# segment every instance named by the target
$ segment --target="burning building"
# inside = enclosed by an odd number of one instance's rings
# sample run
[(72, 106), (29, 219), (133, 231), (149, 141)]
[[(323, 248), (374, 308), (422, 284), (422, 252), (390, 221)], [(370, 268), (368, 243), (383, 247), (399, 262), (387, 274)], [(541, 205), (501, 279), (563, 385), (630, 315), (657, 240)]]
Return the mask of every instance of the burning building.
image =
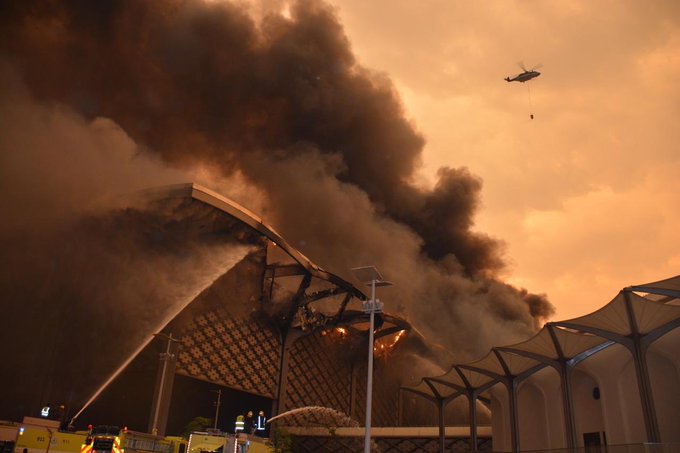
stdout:
[[(418, 349), (420, 356), (436, 350), (443, 362), (470, 359), (493, 344), (527, 339), (553, 310), (546, 297), (502, 282), (502, 242), (474, 229), (474, 216), (480, 203), (481, 180), (464, 167), (441, 169), (431, 188), (416, 184), (425, 140), (409, 119), (390, 80), (358, 64), (334, 8), (324, 2), (300, 0), (291, 4), (287, 15), (271, 9), (257, 18), (243, 3), (165, 0), (153, 2), (114, 0), (107, 2), (5, 2), (0, 5), (0, 116), (4, 132), (0, 137), (0, 209), (7, 215), (0, 227), (0, 295), (3, 315), (12, 321), (0, 334), (8, 370), (2, 388), (3, 418), (17, 418), (56, 398), (77, 408), (114, 369), (167, 325), (184, 347), (177, 354), (177, 374), (231, 385), (267, 398), (282, 408), (325, 401), (320, 397), (300, 397), (298, 373), (313, 374), (327, 352), (349, 366), (331, 374), (344, 391), (320, 387), (327, 404), (361, 419), (362, 362), (353, 361), (366, 327), (356, 305), (363, 295), (350, 283), (349, 268), (374, 264), (396, 285), (385, 296), (387, 311), (399, 317), (385, 317), (377, 352), (384, 355), (408, 324), (442, 347)], [(266, 384), (225, 381), (228, 372), (217, 367), (208, 374), (222, 329), (229, 330), (244, 316), (267, 337), (247, 333), (240, 339), (243, 352), (224, 352), (237, 363), (251, 351), (243, 343), (255, 338), (263, 356), (270, 356)], [(142, 207), (129, 204), (119, 192), (189, 180), (201, 181), (263, 215), (282, 235), (259, 230), (257, 216), (227, 211), (229, 203), (194, 200), (187, 194)], [(417, 379), (413, 370), (437, 374), (437, 365), (418, 357), (401, 358), (396, 347), (389, 360), (400, 360), (400, 379)], [(240, 310), (237, 318), (216, 308), (216, 300), (241, 300), (229, 310)], [(396, 417), (392, 398), (378, 399), (390, 404), (375, 417)], [(127, 388), (129, 401), (143, 399), (142, 389)], [(206, 310), (188, 316), (187, 302)], [(281, 331), (305, 332), (296, 342)], [(418, 340), (419, 335), (402, 334), (400, 343)], [(290, 347), (288, 362), (280, 363), (285, 346)], [(303, 256), (338, 275), (323, 272)], [(248, 268), (257, 277), (237, 277)], [(291, 247), (277, 245), (283, 235)], [(294, 362), (306, 354), (305, 364)]]
[[(233, 202), (205, 188), (191, 184), (174, 187), (163, 192), (161, 203), (177, 218), (185, 218), (189, 212), (195, 223), (192, 228), (203, 230), (201, 234), (229, 234), (252, 248), (243, 259), (204, 290), (163, 329), (176, 335), (179, 348), (173, 359), (173, 372), (219, 385), (265, 397), (273, 401), (272, 414), (306, 406), (326, 406), (351, 415), (360, 416), (365, 396), (357, 389), (365, 386), (365, 362), (367, 317), (356, 305), (367, 297), (349, 282), (320, 268), (291, 246), (260, 218)], [(398, 412), (396, 393), (401, 383), (393, 378), (377, 396), (376, 423), (395, 426)], [(376, 335), (380, 349), (393, 346), (410, 326), (404, 319), (382, 313)]]

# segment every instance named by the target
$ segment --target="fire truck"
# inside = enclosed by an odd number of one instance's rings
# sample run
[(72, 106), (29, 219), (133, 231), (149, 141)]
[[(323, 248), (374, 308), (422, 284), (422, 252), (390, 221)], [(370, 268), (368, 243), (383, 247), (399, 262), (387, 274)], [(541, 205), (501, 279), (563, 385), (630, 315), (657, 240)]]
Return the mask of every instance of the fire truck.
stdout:
[(185, 453), (187, 444), (186, 440), (176, 437), (163, 437), (145, 433), (130, 431), (126, 428), (121, 429), (116, 426), (98, 426), (91, 429), (80, 449), (80, 453), (134, 453), (138, 452), (145, 453)]
[(24, 417), (23, 423), (0, 422), (0, 441), (3, 453), (79, 453), (81, 445), (86, 437), (86, 432), (59, 432), (59, 422), (42, 418)]
[(19, 425), (16, 423), (5, 421), (0, 421), (0, 453), (13, 453), (16, 440), (18, 433)]
[(241, 435), (236, 437), (233, 435), (216, 430), (210, 430), (207, 432), (193, 432), (190, 436), (187, 449), (187, 453), (237, 453), (241, 450), (237, 446), (248, 443), (248, 453), (268, 453), (271, 451), (266, 445), (267, 440), (250, 436)]
[(219, 451), (228, 452), (230, 448), (225, 448), (229, 443), (228, 435), (215, 431), (209, 432), (194, 432), (190, 434), (187, 450), (188, 453), (206, 453)]

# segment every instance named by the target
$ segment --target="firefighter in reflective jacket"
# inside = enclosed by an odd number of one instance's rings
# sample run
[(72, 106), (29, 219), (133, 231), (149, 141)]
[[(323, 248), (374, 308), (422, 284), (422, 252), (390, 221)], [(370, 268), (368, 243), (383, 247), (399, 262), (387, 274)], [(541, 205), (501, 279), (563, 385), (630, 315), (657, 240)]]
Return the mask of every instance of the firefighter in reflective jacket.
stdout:
[(244, 416), (242, 415), (238, 415), (236, 419), (235, 426), (235, 432), (236, 434), (244, 432)]
[(265, 436), (266, 424), (267, 419), (265, 415), (263, 410), (260, 410), (256, 419), (255, 432), (255, 434), (259, 437), (263, 437)]
[(235, 437), (234, 439), (235, 443), (234, 448), (235, 446), (234, 452), (242, 453), (246, 453), (248, 449), (249, 445), (249, 441), (247, 439), (247, 435), (245, 435), (245, 424), (243, 415), (238, 415), (236, 419), (235, 426)]

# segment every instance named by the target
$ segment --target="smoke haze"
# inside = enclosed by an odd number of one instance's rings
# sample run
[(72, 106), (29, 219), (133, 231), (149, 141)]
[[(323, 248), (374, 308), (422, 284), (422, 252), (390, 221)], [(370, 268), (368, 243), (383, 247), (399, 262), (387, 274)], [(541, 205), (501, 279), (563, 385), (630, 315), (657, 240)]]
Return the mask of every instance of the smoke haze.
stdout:
[[(116, 123), (104, 118), (86, 119), (65, 105), (35, 102), (12, 69), (5, 64), (0, 66), (0, 178), (0, 208), (4, 214), (0, 229), (0, 280), (2, 315), (10, 321), (0, 333), (0, 344), (12, 346), (3, 350), (3, 364), (14, 372), (4, 374), (2, 387), (3, 417), (16, 419), (49, 402), (49, 395), (59, 394), (60, 401), (71, 406), (82, 402), (151, 332), (156, 332), (162, 319), (188, 302), (246, 254), (249, 249), (225, 237), (193, 234), (189, 226), (203, 219), (196, 213), (179, 214), (172, 209), (150, 206), (133, 194), (140, 189), (186, 180), (190, 174), (169, 168), (155, 155), (143, 152)], [(63, 370), (78, 370), (66, 375)]]
[[(261, 215), (293, 245), (326, 269), (350, 279), (349, 268), (374, 263), (396, 286), (381, 293), (389, 311), (403, 314), (431, 339), (446, 346), (457, 360), (473, 358), (491, 345), (525, 339), (553, 310), (546, 298), (506, 284), (495, 277), (504, 264), (502, 242), (473, 230), (483, 182), (465, 168), (442, 168), (433, 190), (420, 188), (414, 180), (426, 141), (407, 117), (390, 79), (359, 66), (333, 8), (320, 1), (297, 1), (285, 15), (271, 9), (255, 22), (246, 7), (230, 2), (174, 1), (110, 1), (38, 1), (2, 2), (0, 12), (0, 49), (3, 59), (2, 118), (2, 178), (0, 182), (6, 211), (12, 214), (5, 240), (18, 234), (31, 241), (34, 222), (50, 225), (49, 220), (71, 218), (100, 198), (111, 199), (115, 193), (197, 177)], [(111, 203), (96, 204), (99, 214), (88, 212), (85, 230), (94, 225), (100, 239), (116, 222), (109, 223)], [(85, 265), (88, 250), (97, 250), (96, 241), (77, 240), (75, 256)], [(137, 264), (143, 267), (144, 241), (120, 242), (118, 250), (134, 247)], [(125, 280), (139, 278), (110, 265), (120, 275), (108, 283), (110, 289), (123, 291)], [(201, 261), (204, 272), (217, 265), (206, 252), (192, 253), (191, 265)], [(3, 251), (3, 268), (12, 267), (22, 258), (11, 249)], [(173, 266), (155, 266), (154, 276), (170, 272), (159, 288), (170, 283)], [(134, 306), (141, 301), (129, 291), (115, 296)], [(48, 244), (63, 243), (52, 229), (40, 239)], [(109, 300), (98, 303), (101, 310), (116, 304)], [(3, 311), (12, 303), (3, 295)], [(42, 262), (55, 258), (45, 251)], [(133, 221), (126, 233), (134, 237)], [(36, 246), (34, 257), (44, 253)]]

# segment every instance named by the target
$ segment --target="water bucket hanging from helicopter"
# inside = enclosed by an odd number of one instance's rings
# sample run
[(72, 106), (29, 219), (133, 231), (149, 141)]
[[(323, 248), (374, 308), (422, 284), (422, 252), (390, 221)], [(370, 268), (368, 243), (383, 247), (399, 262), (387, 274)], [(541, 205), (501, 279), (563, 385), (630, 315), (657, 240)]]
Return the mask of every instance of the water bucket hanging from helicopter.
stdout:
[[(542, 67), (540, 64), (529, 70), (526, 68), (522, 62), (519, 62), (518, 65), (524, 72), (521, 73), (513, 77), (506, 77), (504, 80), (507, 82), (519, 82), (524, 83), (537, 77), (542, 74), (535, 69)], [(531, 97), (530, 84), (527, 85), (530, 119), (534, 119), (533, 109)]]

